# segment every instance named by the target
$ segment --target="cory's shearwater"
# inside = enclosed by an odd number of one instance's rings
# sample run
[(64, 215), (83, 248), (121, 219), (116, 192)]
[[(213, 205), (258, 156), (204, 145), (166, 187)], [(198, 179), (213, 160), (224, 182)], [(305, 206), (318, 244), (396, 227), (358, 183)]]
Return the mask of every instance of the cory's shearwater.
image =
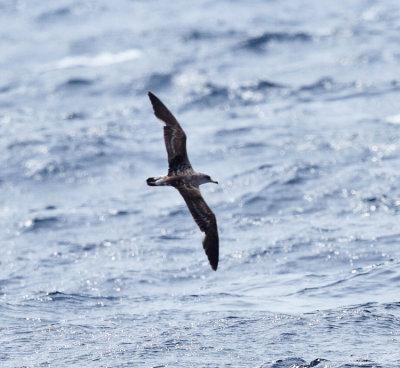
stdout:
[(150, 186), (173, 186), (178, 190), (184, 199), (194, 219), (201, 231), (205, 233), (203, 241), (203, 247), (213, 270), (217, 270), (219, 255), (219, 241), (216, 218), (214, 214), (204, 200), (199, 189), (200, 185), (206, 183), (218, 183), (210, 178), (210, 176), (202, 173), (195, 172), (192, 167), (188, 158), (186, 148), (186, 135), (177, 120), (164, 104), (153, 94), (149, 91), (148, 95), (153, 106), (154, 112), (156, 117), (165, 123), (164, 128), (164, 137), (168, 158), (169, 169), (167, 175), (163, 176), (148, 178), (146, 183)]

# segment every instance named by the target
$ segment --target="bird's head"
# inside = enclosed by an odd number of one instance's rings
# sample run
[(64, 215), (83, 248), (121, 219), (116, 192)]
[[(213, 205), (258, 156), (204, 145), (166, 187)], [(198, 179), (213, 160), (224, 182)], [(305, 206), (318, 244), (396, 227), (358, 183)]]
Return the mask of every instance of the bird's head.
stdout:
[(216, 181), (212, 180), (210, 176), (205, 174), (201, 174), (200, 183), (200, 184), (209, 183), (213, 183), (218, 184), (218, 181)]

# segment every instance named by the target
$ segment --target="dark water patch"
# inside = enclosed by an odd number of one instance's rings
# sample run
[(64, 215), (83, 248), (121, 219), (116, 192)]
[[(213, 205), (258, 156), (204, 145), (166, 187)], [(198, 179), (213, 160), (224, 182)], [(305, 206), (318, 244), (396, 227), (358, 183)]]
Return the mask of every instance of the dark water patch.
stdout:
[[(254, 83), (247, 83), (237, 86), (230, 86), (220, 85), (210, 82), (206, 83), (199, 91), (192, 93), (192, 101), (183, 108), (186, 109), (194, 107), (200, 108), (205, 106), (210, 107), (214, 107), (218, 105), (229, 103), (230, 106), (252, 106), (264, 102), (265, 98), (265, 94), (270, 93), (275, 90), (280, 90), (283, 88), (287, 88), (284, 85), (266, 80), (261, 80)], [(230, 112), (232, 119), (238, 117), (235, 112)]]
[(400, 88), (400, 79), (396, 79), (398, 80), (393, 80), (392, 79), (391, 84), (393, 87)]
[(45, 144), (46, 142), (42, 140), (36, 139), (28, 139), (26, 140), (20, 141), (16, 141), (12, 143), (10, 143), (7, 147), (8, 150), (13, 150), (15, 149), (20, 150), (26, 147), (32, 146), (36, 146)]
[(98, 248), (98, 244), (94, 243), (89, 243), (84, 246), (83, 246), (82, 250), (86, 252), (92, 251), (93, 250), (97, 248)]
[[(373, 267), (360, 267), (353, 269), (353, 271), (341, 277), (338, 276), (335, 281), (316, 286), (303, 288), (293, 293), (287, 295), (342, 295), (346, 295), (350, 293), (359, 292), (360, 288), (362, 288), (362, 283), (372, 284), (374, 279), (378, 280), (382, 280), (381, 283), (376, 282), (376, 286), (381, 286), (387, 283), (387, 279), (391, 281), (397, 277), (389, 277), (395, 273), (395, 271), (384, 268), (387, 266), (393, 264), (394, 259), (390, 259), (385, 262), (375, 262)], [(303, 261), (313, 260), (315, 257), (302, 256), (297, 258), (300, 264)], [(324, 254), (325, 257), (334, 258), (337, 256), (334, 251), (329, 251)], [(366, 308), (366, 304), (361, 306), (357, 306), (357, 308)]]
[(378, 200), (378, 198), (374, 196), (370, 197), (368, 197), (364, 199), (365, 202), (372, 203), (376, 203)]
[(201, 298), (202, 296), (203, 295), (193, 294), (191, 295), (185, 295), (180, 298), (183, 301), (190, 301), (194, 300), (195, 301)]
[(298, 91), (307, 91), (318, 92), (330, 90), (336, 85), (332, 78), (328, 77), (325, 77), (320, 79), (314, 83), (308, 85), (304, 85), (299, 88)]
[(70, 79), (64, 83), (64, 85), (69, 87), (69, 86), (73, 87), (88, 86), (93, 84), (94, 82), (94, 81), (84, 78), (72, 78)]
[(299, 295), (303, 295), (320, 291), (320, 293), (323, 289), (327, 289), (344, 283), (348, 281), (348, 280), (352, 278), (350, 277), (342, 279), (326, 284), (318, 286), (304, 288), (293, 293), (286, 294), (288, 295), (286, 296)]
[(173, 234), (164, 234), (162, 235), (157, 237), (158, 239), (163, 240), (179, 240), (182, 238)]
[(82, 112), (73, 112), (69, 113), (64, 116), (64, 120), (82, 120), (86, 118), (86, 115)]
[(10, 84), (8, 85), (6, 85), (0, 86), (0, 94), (9, 92), (10, 91), (15, 87)]
[(45, 210), (55, 210), (57, 207), (53, 205), (49, 205), (45, 207)]
[(377, 241), (378, 243), (382, 243), (392, 245), (398, 244), (400, 241), (400, 233), (394, 233), (394, 234), (382, 236), (377, 237)]
[(291, 90), (290, 95), (297, 97), (300, 102), (311, 102), (317, 98), (321, 98), (325, 101), (332, 101), (345, 100), (349, 99), (383, 95), (397, 90), (398, 89), (391, 84), (386, 82), (379, 85), (375, 85), (364, 83), (364, 84), (359, 81), (343, 82), (339, 82), (330, 77), (323, 77), (315, 82), (298, 87)]
[(365, 91), (363, 92), (358, 92), (350, 93), (339, 96), (335, 96), (326, 98), (326, 101), (338, 101), (351, 99), (355, 99), (369, 97), (378, 96), (383, 94), (385, 92), (377, 91)]
[(96, 81), (85, 78), (81, 77), (77, 77), (75, 78), (71, 78), (57, 86), (56, 90), (75, 90), (88, 87), (93, 85)]
[(255, 89), (259, 91), (262, 90), (276, 88), (282, 88), (286, 86), (277, 83), (265, 80), (261, 80), (255, 85)]
[(258, 82), (251, 84), (239, 86), (240, 90), (245, 91), (264, 91), (274, 89), (279, 89), (284, 88), (287, 86), (281, 84), (266, 80), (259, 80)]
[(168, 214), (169, 217), (179, 216), (187, 214), (187, 212), (185, 208), (177, 208), (179, 209), (169, 211)]
[(398, 91), (399, 87), (395, 85), (393, 85), (393, 81), (374, 84), (362, 83), (357, 80), (347, 83), (338, 83), (333, 81), (332, 85), (327, 89), (324, 90), (337, 93), (338, 95), (324, 97), (324, 101), (336, 101), (352, 99), (359, 98), (365, 98), (379, 96), (383, 96)]
[(217, 85), (212, 83), (206, 83), (204, 87), (202, 88), (201, 92), (196, 93), (190, 104), (185, 107), (202, 107), (206, 106), (209, 107), (226, 102), (230, 97), (230, 92), (228, 87), (222, 86)]
[(312, 40), (312, 38), (309, 34), (302, 32), (295, 33), (277, 32), (265, 32), (259, 36), (251, 37), (241, 43), (240, 48), (255, 51), (262, 51), (268, 43), (273, 42), (281, 43), (298, 41), (301, 42), (307, 42)]
[(387, 310), (395, 310), (400, 313), (400, 302), (395, 302), (391, 303), (388, 303), (384, 305), (384, 308)]
[(275, 165), (271, 164), (263, 164), (259, 166), (258, 165), (257, 170), (263, 171), (271, 168)]
[(215, 40), (213, 39), (229, 38), (238, 36), (238, 32), (234, 30), (230, 30), (225, 32), (214, 31), (200, 30), (192, 30), (188, 32), (183, 36), (183, 40), (186, 42), (210, 41)]
[(37, 16), (36, 20), (41, 23), (60, 21), (61, 18), (64, 18), (71, 15), (72, 13), (71, 8), (63, 7), (62, 7), (44, 12)]
[(72, 304), (76, 304), (94, 301), (117, 301), (121, 299), (119, 297), (109, 296), (95, 296), (82, 294), (72, 293), (65, 293), (57, 291), (52, 292), (45, 293), (44, 299), (54, 302), (63, 302), (65, 301)]
[[(244, 150), (251, 149), (263, 148), (268, 146), (268, 144), (263, 142), (248, 142), (244, 143), (241, 143), (231, 148)], [(250, 152), (245, 152), (248, 153)]]
[(252, 196), (252, 197), (244, 201), (244, 206), (250, 206), (259, 205), (261, 203), (266, 203), (264, 202), (268, 199), (262, 196), (256, 195), (257, 196)]
[(152, 73), (148, 78), (143, 89), (144, 92), (151, 91), (156, 91), (156, 92), (167, 88), (171, 86), (174, 74), (170, 73)]
[(47, 217), (36, 217), (32, 219), (25, 221), (19, 225), (21, 228), (26, 231), (34, 231), (45, 230), (49, 229), (54, 228), (61, 222), (61, 218), (54, 216), (51, 216)]
[(231, 136), (237, 136), (238, 134), (241, 135), (246, 133), (250, 133), (253, 130), (252, 127), (241, 127), (237, 128), (227, 129), (222, 129), (218, 130), (215, 134), (220, 137)]
[(377, 50), (373, 50), (373, 51), (364, 52), (359, 55), (356, 60), (357, 60), (357, 62), (364, 64), (369, 64), (378, 63), (382, 61), (382, 54), (381, 52)]
[(365, 197), (361, 199), (365, 206), (365, 210), (369, 210), (373, 212), (375, 212), (381, 210), (385, 211), (390, 210), (396, 212), (400, 211), (398, 200), (393, 198), (389, 198), (386, 194), (384, 194), (375, 196), (374, 195)]
[(243, 177), (253, 174), (257, 173), (259, 171), (263, 171), (268, 169), (269, 168), (273, 167), (273, 165), (265, 164), (266, 165), (261, 165), (257, 167), (246, 170), (232, 175), (232, 179), (242, 178)]
[(320, 168), (318, 165), (305, 163), (300, 163), (293, 168), (288, 170), (288, 175), (291, 176), (287, 179), (283, 179), (283, 183), (287, 185), (292, 185), (299, 184), (307, 180), (314, 179), (320, 175)]
[(312, 83), (308, 84), (301, 85), (300, 87), (292, 88), (289, 93), (290, 96), (296, 97), (298, 102), (307, 103), (312, 102), (316, 99), (320, 99), (322, 98), (327, 101), (339, 99), (347, 91), (351, 88), (352, 89), (351, 83), (340, 83), (336, 81), (330, 77), (323, 77)]
[(209, 40), (215, 38), (215, 34), (211, 32), (205, 31), (196, 30), (192, 30), (183, 36), (183, 40), (186, 42), (192, 41)]
[(126, 216), (133, 213), (135, 214), (139, 213), (139, 211), (135, 211), (119, 210), (112, 210), (108, 211), (109, 215), (117, 217), (124, 216)]
[(3, 289), (8, 286), (18, 285), (19, 284), (23, 281), (25, 277), (23, 276), (16, 275), (12, 276), (11, 275), (6, 278), (2, 279), (0, 279), (0, 290)]
[(302, 183), (304, 180), (304, 179), (298, 176), (291, 178), (284, 182), (284, 184), (289, 185), (293, 185)]

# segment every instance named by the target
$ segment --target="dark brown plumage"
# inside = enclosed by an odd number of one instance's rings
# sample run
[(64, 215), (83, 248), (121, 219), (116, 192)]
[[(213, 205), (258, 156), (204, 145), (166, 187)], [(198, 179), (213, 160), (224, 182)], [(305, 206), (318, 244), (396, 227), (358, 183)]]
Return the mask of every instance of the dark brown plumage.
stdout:
[(219, 241), (216, 217), (204, 200), (199, 189), (199, 185), (209, 182), (218, 183), (211, 179), (208, 175), (195, 172), (192, 167), (188, 158), (186, 148), (186, 135), (177, 120), (168, 109), (156, 96), (149, 92), (148, 94), (154, 110), (156, 117), (165, 123), (164, 130), (164, 137), (169, 163), (168, 175), (147, 179), (147, 184), (151, 186), (162, 186), (167, 185), (175, 187), (180, 193), (184, 199), (194, 219), (201, 231), (205, 233), (203, 241), (203, 247), (208, 257), (211, 266), (213, 270), (217, 270), (219, 257)]

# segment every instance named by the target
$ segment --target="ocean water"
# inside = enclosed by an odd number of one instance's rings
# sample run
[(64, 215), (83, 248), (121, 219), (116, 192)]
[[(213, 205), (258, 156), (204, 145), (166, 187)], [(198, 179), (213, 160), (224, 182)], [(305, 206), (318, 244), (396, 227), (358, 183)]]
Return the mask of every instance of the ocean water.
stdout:
[[(0, 5), (0, 367), (255, 367), (263, 368), (350, 367), (400, 367), (400, 9), (396, 0), (314, 1), (174, 1), (52, 1), (3, 0)], [(154, 116), (146, 92), (150, 90), (161, 98), (176, 116), (188, 135), (188, 154), (195, 169), (209, 174), (221, 184), (201, 186), (203, 195), (217, 217), (220, 235), (220, 262), (218, 272), (212, 272), (201, 245), (202, 236), (176, 189), (147, 187), (145, 178), (166, 173), (167, 163), (161, 125)]]

